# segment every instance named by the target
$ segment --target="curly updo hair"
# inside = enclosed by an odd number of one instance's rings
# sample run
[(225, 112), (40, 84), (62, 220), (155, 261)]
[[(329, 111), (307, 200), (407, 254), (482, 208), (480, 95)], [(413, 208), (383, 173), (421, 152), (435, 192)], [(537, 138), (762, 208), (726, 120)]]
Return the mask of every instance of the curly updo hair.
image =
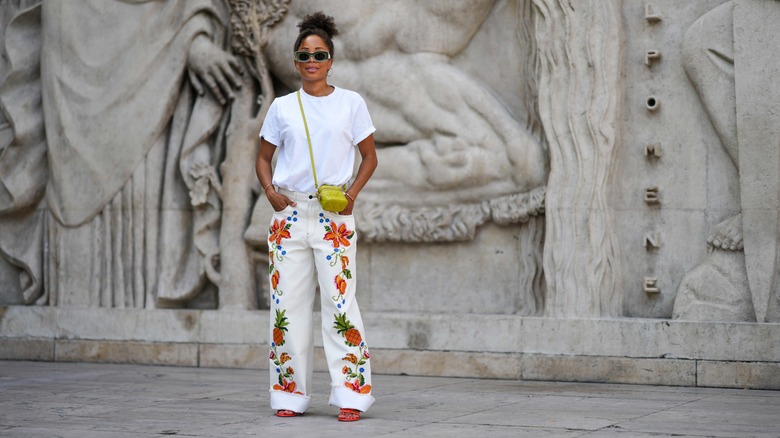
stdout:
[(334, 18), (325, 14), (320, 11), (305, 17), (297, 26), (300, 29), (299, 34), (295, 42), (294, 51), (298, 51), (300, 46), (305, 38), (311, 35), (316, 35), (323, 39), (327, 45), (332, 58), (334, 52), (333, 37), (339, 34)]

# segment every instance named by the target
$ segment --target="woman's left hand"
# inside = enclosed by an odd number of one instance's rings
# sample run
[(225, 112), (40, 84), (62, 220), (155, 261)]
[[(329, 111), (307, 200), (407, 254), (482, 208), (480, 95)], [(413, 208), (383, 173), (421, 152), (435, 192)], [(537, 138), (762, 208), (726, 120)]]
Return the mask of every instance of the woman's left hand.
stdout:
[(341, 215), (353, 215), (354, 201), (348, 197), (347, 198), (348, 203), (347, 206), (340, 212), (338, 213)]

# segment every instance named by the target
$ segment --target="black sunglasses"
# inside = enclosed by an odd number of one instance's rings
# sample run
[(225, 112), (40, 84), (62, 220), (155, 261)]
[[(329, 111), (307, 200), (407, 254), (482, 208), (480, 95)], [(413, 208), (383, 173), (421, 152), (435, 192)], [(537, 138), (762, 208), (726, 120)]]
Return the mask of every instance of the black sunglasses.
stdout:
[(326, 51), (318, 51), (311, 53), (304, 51), (294, 51), (294, 57), (295, 61), (300, 62), (308, 62), (312, 57), (315, 62), (324, 62), (330, 59), (331, 57), (330, 53)]

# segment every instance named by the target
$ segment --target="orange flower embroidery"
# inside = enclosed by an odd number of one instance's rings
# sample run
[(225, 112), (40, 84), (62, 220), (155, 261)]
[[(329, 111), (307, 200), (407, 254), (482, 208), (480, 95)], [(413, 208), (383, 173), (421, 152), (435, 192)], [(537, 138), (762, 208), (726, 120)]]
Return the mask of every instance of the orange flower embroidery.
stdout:
[(269, 242), (273, 242), (277, 244), (277, 245), (281, 245), (282, 240), (291, 237), (291, 235), (289, 231), (290, 225), (285, 222), (287, 221), (283, 219), (280, 221), (277, 219), (275, 219), (273, 224), (270, 229)]
[(274, 390), (278, 390), (290, 393), (301, 394), (303, 394), (301, 392), (297, 391), (295, 391), (296, 387), (296, 383), (293, 381), (288, 382), (285, 378), (282, 381), (282, 385), (276, 384), (274, 384), (273, 388)]
[(371, 385), (368, 385), (360, 386), (359, 380), (358, 382), (357, 380), (351, 383), (349, 382), (345, 382), (345, 386), (350, 389), (361, 394), (367, 394), (371, 392)]
[(342, 255), (341, 257), (342, 271), (346, 270), (348, 266), (349, 262), (349, 258), (346, 256)]
[(347, 282), (340, 275), (335, 277), (335, 284), (339, 292), (339, 295), (344, 295), (346, 291), (347, 286)]
[(325, 227), (327, 231), (323, 239), (332, 241), (333, 247), (338, 248), (342, 246), (346, 247), (351, 245), (348, 239), (349, 239), (353, 236), (354, 232), (348, 229), (345, 223), (337, 224), (332, 221), (331, 226)]
[(280, 275), (278, 270), (274, 270), (274, 272), (271, 277), (272, 288), (275, 290), (277, 289), (279, 282)]

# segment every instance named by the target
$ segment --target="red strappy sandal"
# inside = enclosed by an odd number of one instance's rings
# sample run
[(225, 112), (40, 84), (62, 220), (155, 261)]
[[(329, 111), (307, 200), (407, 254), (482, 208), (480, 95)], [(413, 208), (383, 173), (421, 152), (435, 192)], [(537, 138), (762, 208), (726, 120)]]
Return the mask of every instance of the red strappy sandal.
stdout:
[(338, 421), (347, 422), (351, 422), (360, 420), (360, 411), (356, 409), (341, 408), (338, 417)]
[(294, 417), (304, 415), (301, 413), (296, 412), (289, 410), (281, 409), (276, 412), (276, 416), (279, 417)]

